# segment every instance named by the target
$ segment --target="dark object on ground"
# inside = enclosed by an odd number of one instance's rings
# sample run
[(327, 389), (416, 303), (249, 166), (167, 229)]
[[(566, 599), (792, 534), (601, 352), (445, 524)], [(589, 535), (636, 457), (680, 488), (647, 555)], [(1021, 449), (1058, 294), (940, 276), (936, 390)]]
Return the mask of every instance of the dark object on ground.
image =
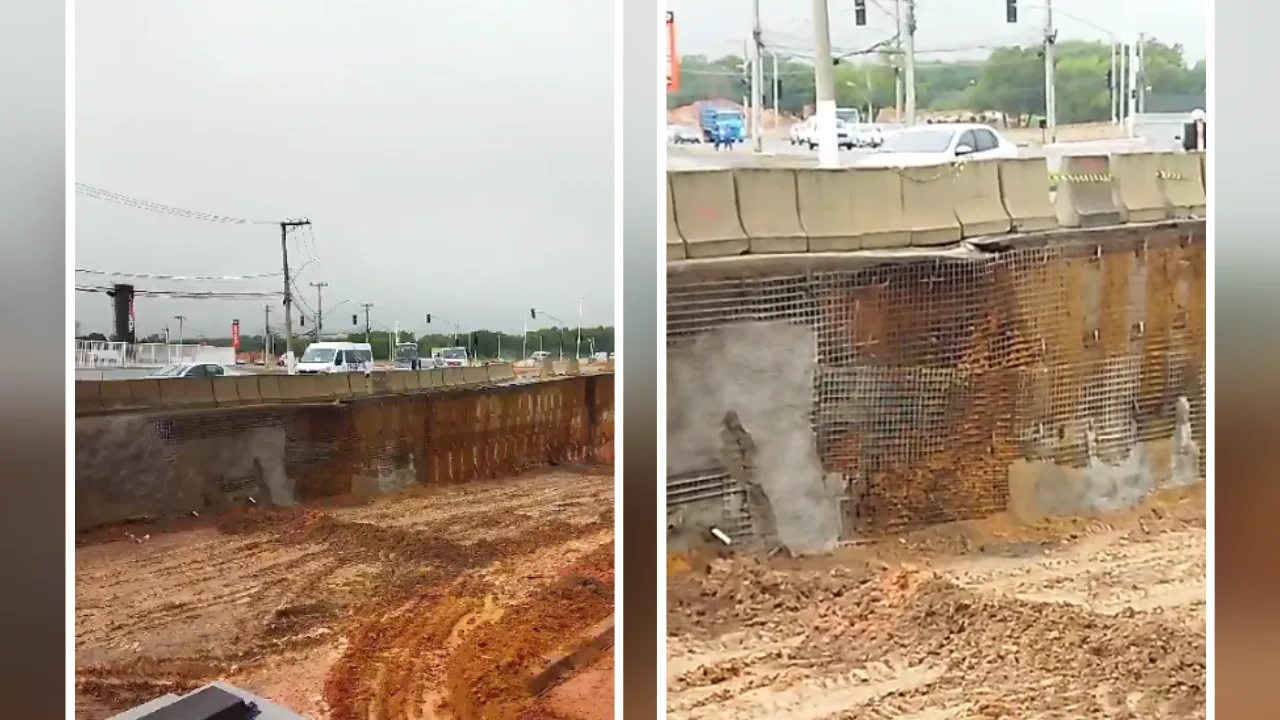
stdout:
[(183, 696), (172, 694), (161, 697), (112, 717), (110, 720), (308, 720), (302, 716), (273, 704), (248, 692), (225, 683), (217, 682)]

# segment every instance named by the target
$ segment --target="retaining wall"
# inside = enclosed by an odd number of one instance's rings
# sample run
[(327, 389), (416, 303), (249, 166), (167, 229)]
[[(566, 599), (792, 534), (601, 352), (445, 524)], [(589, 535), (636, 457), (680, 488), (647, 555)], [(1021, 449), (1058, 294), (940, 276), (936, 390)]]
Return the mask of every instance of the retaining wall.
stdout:
[(220, 408), (184, 409), (78, 417), (76, 421), (75, 513), (77, 529), (147, 517), (217, 511), (244, 504), (279, 506), (349, 494), (366, 495), (417, 485), (451, 484), (511, 475), (544, 466), (595, 462), (600, 451), (613, 443), (614, 376), (600, 374), (505, 386), (353, 396), (346, 402), (283, 404)]
[[(1004, 235), (931, 251), (863, 252), (754, 256), (668, 263), (668, 497), (670, 548), (697, 541), (711, 524), (747, 540), (774, 534), (795, 551), (821, 551), (845, 540), (1015, 509), (1022, 515), (1089, 512), (1129, 503), (1154, 488), (1201, 478), (1205, 448), (1206, 242), (1204, 219)], [(731, 410), (754, 445), (750, 470), (770, 503), (772, 519), (751, 514), (743, 483), (730, 476), (724, 429)]]

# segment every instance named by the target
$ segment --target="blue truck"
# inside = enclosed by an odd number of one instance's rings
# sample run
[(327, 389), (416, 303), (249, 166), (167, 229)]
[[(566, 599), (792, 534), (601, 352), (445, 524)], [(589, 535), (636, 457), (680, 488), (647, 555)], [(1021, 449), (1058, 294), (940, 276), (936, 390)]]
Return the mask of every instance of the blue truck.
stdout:
[(728, 130), (733, 143), (738, 143), (744, 140), (744, 125), (742, 112), (735, 109), (725, 109), (712, 106), (703, 106), (699, 112), (699, 126), (705, 142), (713, 143), (723, 127)]

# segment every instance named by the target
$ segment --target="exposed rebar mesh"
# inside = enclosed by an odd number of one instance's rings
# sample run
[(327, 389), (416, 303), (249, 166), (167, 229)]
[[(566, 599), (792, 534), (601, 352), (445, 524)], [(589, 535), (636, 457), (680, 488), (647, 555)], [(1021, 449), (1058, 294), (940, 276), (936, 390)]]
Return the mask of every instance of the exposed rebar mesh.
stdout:
[[(817, 337), (812, 408), (813, 441), (827, 476), (843, 484), (844, 536), (849, 537), (986, 515), (1006, 509), (1008, 467), (1021, 458), (1081, 468), (1086, 462), (1086, 429), (1094, 431), (1101, 460), (1123, 459), (1140, 442), (1172, 437), (1177, 397), (1187, 396), (1203, 465), (1205, 425), (1205, 248), (1203, 226), (1075, 232), (1049, 244), (957, 258), (900, 259), (860, 268), (743, 277), (727, 263), (721, 276), (674, 274), (668, 280), (668, 344), (670, 363), (708, 344), (694, 341), (738, 323), (783, 322), (808, 326)], [(730, 482), (724, 492), (743, 492)]]

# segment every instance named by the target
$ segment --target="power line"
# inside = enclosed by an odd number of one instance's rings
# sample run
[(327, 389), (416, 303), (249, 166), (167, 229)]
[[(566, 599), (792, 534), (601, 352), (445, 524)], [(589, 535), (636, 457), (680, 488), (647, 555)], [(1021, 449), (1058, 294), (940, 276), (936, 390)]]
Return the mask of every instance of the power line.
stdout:
[(233, 276), (192, 276), (146, 273), (119, 272), (77, 268), (76, 273), (102, 276), (141, 279), (150, 279), (180, 281), (207, 281), (211, 282), (234, 281), (241, 281), (280, 277), (281, 272), (264, 273)]
[(225, 224), (258, 225), (276, 225), (279, 221), (253, 220), (179, 208), (149, 201), (77, 182), (75, 186), (76, 193), (84, 196), (133, 208), (173, 216)]
[[(150, 297), (161, 297), (187, 299), (255, 299), (280, 296), (281, 292), (259, 291), (199, 291), (134, 289), (135, 296)], [(114, 292), (115, 288), (108, 286), (78, 285), (73, 288), (78, 292), (105, 293)]]

